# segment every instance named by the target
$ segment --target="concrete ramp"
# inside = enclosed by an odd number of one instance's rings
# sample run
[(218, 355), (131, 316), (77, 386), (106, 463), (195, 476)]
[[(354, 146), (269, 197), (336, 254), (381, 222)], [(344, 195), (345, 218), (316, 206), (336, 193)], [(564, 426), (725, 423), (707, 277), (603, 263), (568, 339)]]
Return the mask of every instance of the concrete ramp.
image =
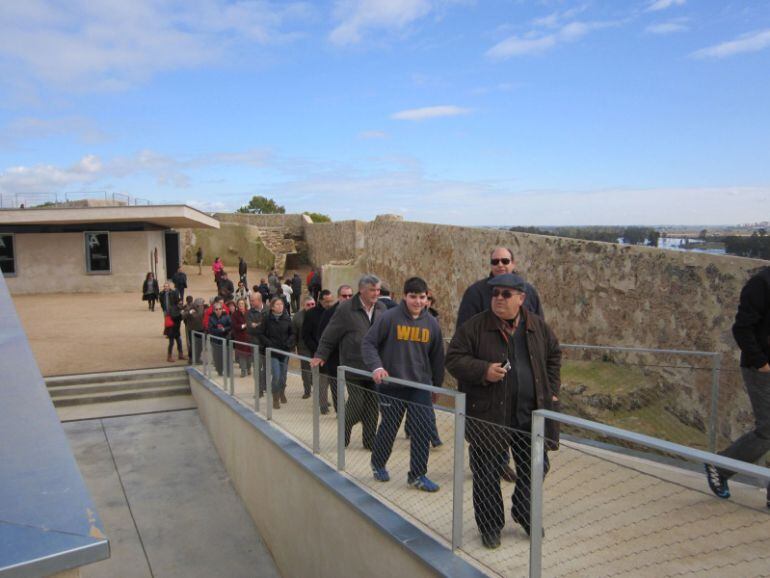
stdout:
[(277, 578), (280, 574), (240, 499), (237, 495), (195, 410), (81, 421), (63, 424), (84, 479), (110, 537), (112, 555), (110, 559), (81, 568), (82, 578), (208, 578), (213, 576)]

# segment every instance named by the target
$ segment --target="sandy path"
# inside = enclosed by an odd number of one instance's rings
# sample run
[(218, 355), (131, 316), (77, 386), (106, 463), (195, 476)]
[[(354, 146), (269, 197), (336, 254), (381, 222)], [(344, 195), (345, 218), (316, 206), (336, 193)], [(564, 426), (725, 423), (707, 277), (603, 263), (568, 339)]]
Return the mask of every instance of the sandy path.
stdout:
[[(163, 317), (160, 307), (156, 305), (155, 313), (148, 311), (146, 302), (141, 301), (139, 288), (143, 279), (138, 279), (136, 293), (22, 295), (12, 297), (43, 376), (170, 366), (166, 359), (167, 340), (163, 335)], [(210, 270), (205, 269), (200, 277), (196, 267), (186, 267), (189, 287), (186, 294), (207, 299), (216, 292)], [(265, 271), (249, 271), (249, 281), (252, 285), (261, 276), (266, 276)], [(301, 270), (304, 291), (304, 279), (306, 272)]]

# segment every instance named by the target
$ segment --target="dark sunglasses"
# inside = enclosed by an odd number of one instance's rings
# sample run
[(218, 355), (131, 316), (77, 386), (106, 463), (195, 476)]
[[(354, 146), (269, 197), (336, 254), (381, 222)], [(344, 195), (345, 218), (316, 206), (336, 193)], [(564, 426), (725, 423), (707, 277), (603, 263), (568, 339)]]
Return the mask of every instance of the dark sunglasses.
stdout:
[(349, 299), (353, 297), (353, 295), (351, 294), (341, 294), (340, 297), (342, 299)]
[(498, 297), (502, 296), (506, 300), (511, 298), (516, 292), (509, 289), (504, 289), (494, 288), (492, 291), (492, 297)]
[(513, 261), (509, 258), (494, 258), (490, 260), (491, 264), (491, 265), (496, 266), (501, 263), (504, 265), (508, 265)]

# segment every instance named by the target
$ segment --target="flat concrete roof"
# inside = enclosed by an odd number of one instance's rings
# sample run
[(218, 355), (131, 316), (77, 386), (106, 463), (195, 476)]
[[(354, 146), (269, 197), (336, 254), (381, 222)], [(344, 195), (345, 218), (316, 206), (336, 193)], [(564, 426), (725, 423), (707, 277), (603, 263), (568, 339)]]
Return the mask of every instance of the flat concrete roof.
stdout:
[(144, 222), (166, 228), (221, 228), (218, 220), (194, 208), (184, 205), (153, 205), (149, 206), (76, 207), (55, 207), (0, 210), (0, 225), (17, 225), (21, 226), (36, 225), (63, 225), (97, 223)]

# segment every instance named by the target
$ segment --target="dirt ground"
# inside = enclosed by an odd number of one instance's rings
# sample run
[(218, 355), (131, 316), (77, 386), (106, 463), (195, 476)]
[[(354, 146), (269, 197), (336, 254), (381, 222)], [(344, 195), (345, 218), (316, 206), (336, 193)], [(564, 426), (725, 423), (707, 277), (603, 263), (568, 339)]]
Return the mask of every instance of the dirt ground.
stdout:
[[(173, 365), (166, 361), (167, 338), (163, 334), (163, 315), (159, 304), (152, 313), (141, 299), (140, 290), (142, 279), (138, 279), (136, 293), (20, 295), (12, 298), (43, 376), (159, 367)], [(198, 276), (197, 267), (184, 267), (188, 277), (188, 289), (186, 294), (207, 299), (216, 293), (213, 277), (209, 268), (204, 267), (202, 276)], [(249, 270), (249, 282), (251, 286), (267, 273), (263, 271)], [(304, 280), (308, 269), (300, 269), (305, 292)]]

